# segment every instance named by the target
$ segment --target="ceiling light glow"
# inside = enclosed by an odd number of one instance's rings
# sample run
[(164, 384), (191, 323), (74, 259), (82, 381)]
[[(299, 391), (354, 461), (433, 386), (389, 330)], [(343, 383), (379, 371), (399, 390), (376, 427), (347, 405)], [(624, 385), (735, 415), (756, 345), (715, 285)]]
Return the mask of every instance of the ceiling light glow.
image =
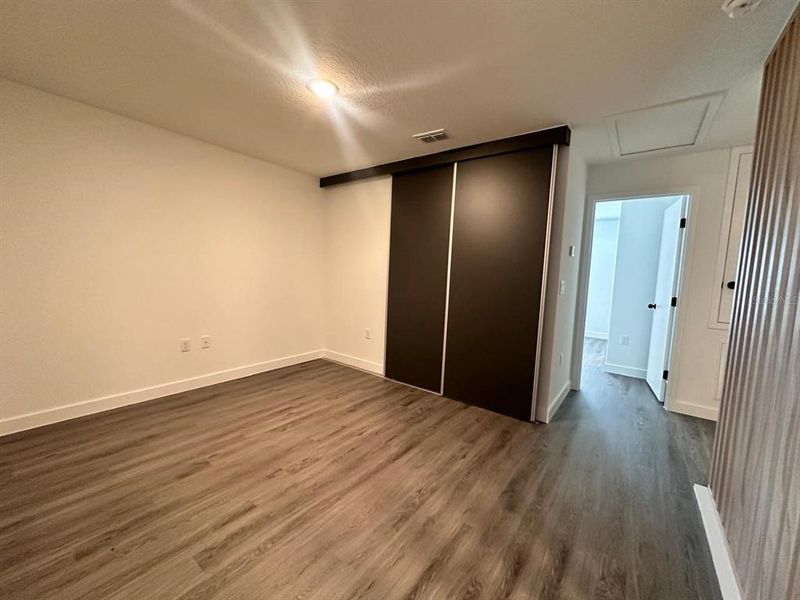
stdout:
[(324, 99), (330, 98), (334, 96), (338, 93), (339, 89), (333, 82), (323, 79), (316, 78), (308, 81), (306, 85), (309, 90), (316, 95)]

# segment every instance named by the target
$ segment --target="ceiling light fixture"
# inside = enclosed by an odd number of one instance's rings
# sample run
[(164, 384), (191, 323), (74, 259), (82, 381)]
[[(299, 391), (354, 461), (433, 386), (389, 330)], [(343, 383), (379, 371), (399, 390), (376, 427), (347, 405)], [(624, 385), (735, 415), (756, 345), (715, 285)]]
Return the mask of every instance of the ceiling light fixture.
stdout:
[(339, 89), (333, 82), (320, 78), (316, 78), (308, 81), (306, 85), (309, 90), (316, 95), (324, 99), (330, 98), (334, 96), (338, 93)]

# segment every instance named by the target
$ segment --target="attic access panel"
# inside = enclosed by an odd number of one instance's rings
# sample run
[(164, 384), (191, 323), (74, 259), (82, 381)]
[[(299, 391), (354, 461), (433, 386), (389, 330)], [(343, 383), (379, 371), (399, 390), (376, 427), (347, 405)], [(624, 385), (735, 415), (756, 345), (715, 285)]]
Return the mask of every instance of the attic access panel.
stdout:
[(723, 93), (716, 93), (636, 110), (606, 117), (607, 130), (612, 151), (616, 157), (628, 156), (676, 148), (683, 148), (697, 146), (705, 140), (718, 108), (723, 98)]

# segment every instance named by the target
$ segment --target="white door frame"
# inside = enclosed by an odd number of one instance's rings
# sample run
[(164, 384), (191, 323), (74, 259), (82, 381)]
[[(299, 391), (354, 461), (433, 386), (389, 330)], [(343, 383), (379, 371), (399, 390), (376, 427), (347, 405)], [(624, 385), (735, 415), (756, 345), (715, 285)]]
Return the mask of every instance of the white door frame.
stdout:
[(664, 404), (665, 409), (672, 410), (674, 392), (677, 388), (680, 376), (679, 368), (686, 317), (685, 285), (687, 273), (691, 272), (691, 264), (693, 256), (694, 236), (698, 210), (698, 188), (694, 186), (677, 186), (635, 193), (629, 192), (589, 195), (584, 216), (581, 249), (573, 347), (573, 358), (571, 372), (572, 389), (580, 389), (583, 358), (584, 338), (588, 297), (588, 287), (593, 237), (593, 230), (596, 205), (600, 202), (641, 199), (671, 196), (686, 196), (688, 204), (688, 218), (682, 255), (677, 276), (678, 303), (674, 320), (671, 350), (668, 362), (669, 377)]

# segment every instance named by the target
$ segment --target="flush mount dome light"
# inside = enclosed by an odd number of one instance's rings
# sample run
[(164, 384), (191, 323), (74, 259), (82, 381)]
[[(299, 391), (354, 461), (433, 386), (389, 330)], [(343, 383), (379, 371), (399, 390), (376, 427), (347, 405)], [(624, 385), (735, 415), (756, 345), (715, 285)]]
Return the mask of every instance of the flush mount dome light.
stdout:
[(334, 96), (338, 93), (339, 89), (333, 82), (324, 79), (316, 78), (308, 81), (306, 85), (311, 92), (320, 97), (326, 99)]

